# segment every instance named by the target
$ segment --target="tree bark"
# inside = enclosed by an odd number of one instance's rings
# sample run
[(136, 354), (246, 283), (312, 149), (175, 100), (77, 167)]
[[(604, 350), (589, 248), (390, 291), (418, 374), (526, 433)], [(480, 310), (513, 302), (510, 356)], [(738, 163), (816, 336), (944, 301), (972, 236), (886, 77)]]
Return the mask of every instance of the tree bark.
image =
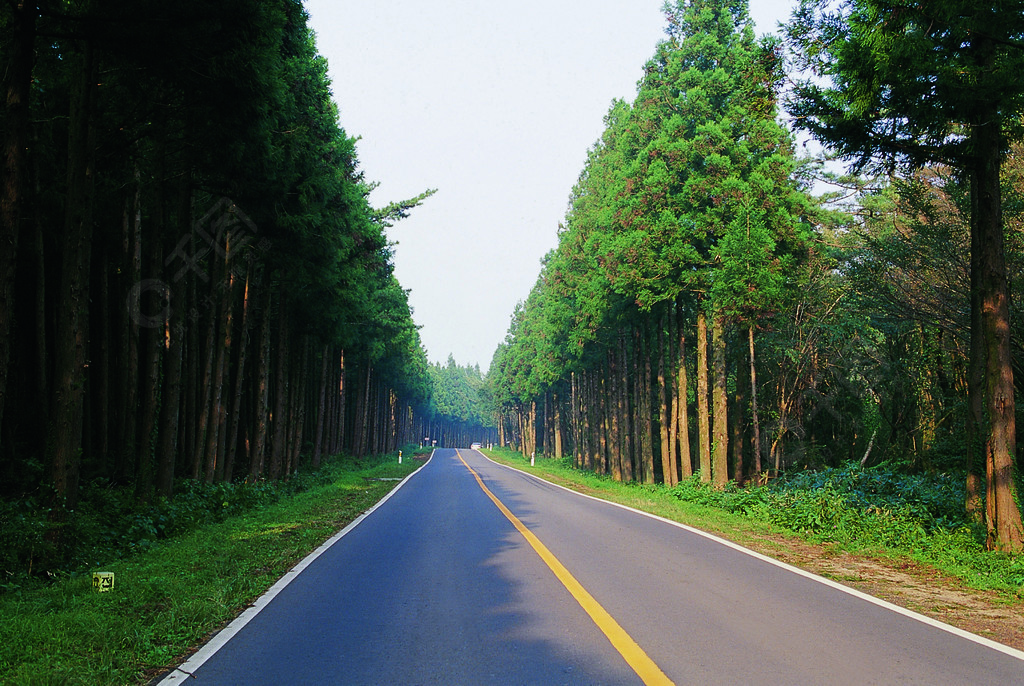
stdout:
[(262, 289), (259, 313), (261, 317), (260, 339), (256, 375), (256, 392), (255, 425), (250, 458), (249, 479), (255, 481), (263, 475), (268, 430), (270, 385), (269, 366), (272, 314), (271, 316), (272, 292), (271, 284), (265, 283)]
[(225, 479), (230, 481), (233, 477), (239, 441), (239, 430), (242, 419), (242, 404), (248, 358), (248, 351), (250, 346), (249, 333), (252, 318), (251, 303), (254, 296), (255, 282), (252, 261), (247, 266), (242, 295), (242, 318), (239, 338), (237, 346), (238, 354), (235, 364), (234, 390), (231, 397), (225, 457)]
[(651, 383), (652, 377), (650, 344), (645, 330), (641, 335), (640, 355), (642, 363), (640, 377), (640, 421), (639, 425), (642, 457), (644, 465), (644, 483), (655, 484), (655, 467), (653, 449), (652, 402), (652, 394)]
[(714, 376), (713, 397), (713, 433), (712, 480), (715, 487), (722, 490), (728, 483), (728, 432), (727, 411), (728, 401), (726, 383), (726, 352), (723, 317), (716, 315), (713, 319), (712, 331)]
[(278, 319), (278, 332), (275, 366), (275, 380), (274, 387), (275, 399), (272, 420), (272, 433), (270, 461), (268, 475), (273, 482), (280, 479), (285, 457), (287, 422), (289, 341), (287, 321), (287, 305), (282, 301)]
[(628, 352), (625, 334), (619, 334), (620, 380), (620, 407), (622, 442), (622, 462), (623, 480), (629, 482), (636, 479), (633, 460), (633, 435), (632, 428), (629, 386), (630, 368), (630, 357)]
[(702, 482), (709, 483), (712, 477), (711, 471), (710, 421), (708, 405), (708, 370), (707, 347), (707, 332), (706, 315), (702, 310), (697, 317), (697, 395), (696, 400), (698, 416), (698, 442), (700, 477)]
[(314, 446), (312, 458), (313, 469), (319, 469), (321, 462), (322, 450), (327, 410), (327, 388), (329, 384), (329, 379), (328, 375), (330, 354), (330, 344), (324, 344), (321, 356), (321, 370), (318, 397), (316, 424), (314, 432)]
[(988, 548), (1008, 552), (1016, 552), (1024, 548), (1024, 530), (1018, 505), (1015, 479), (1016, 441), (1015, 410), (1009, 312), (1009, 297), (1005, 264), (1000, 182), (1001, 150), (1002, 139), (997, 111), (985, 112), (971, 129), (975, 163), (972, 170), (972, 189), (977, 195), (977, 221), (972, 224), (978, 238), (972, 237), (972, 287), (979, 290), (983, 351), (985, 358), (985, 406), (988, 422), (987, 430), (988, 450), (986, 465), (987, 482)]
[(680, 455), (681, 478), (686, 479), (692, 476), (693, 472), (689, 430), (688, 397), (688, 383), (685, 348), (685, 329), (681, 320), (679, 324), (678, 367), (677, 378), (678, 389), (677, 394), (678, 400)]
[[(89, 274), (93, 217), (94, 155), (92, 116), (97, 70), (92, 46), (87, 45), (72, 98), (69, 121), (68, 178), (60, 289), (58, 293), (58, 311), (55, 342), (54, 391), (48, 434), (48, 460), (50, 480), (54, 490), (54, 500), (51, 507), (51, 521), (61, 522), (77, 502), (79, 460), (81, 455), (84, 394), (87, 374), (86, 355), (88, 338)], [(51, 539), (59, 541), (60, 529), (53, 529)]]
[(754, 330), (755, 325), (753, 321), (749, 324), (748, 333), (749, 355), (750, 372), (752, 423), (752, 433), (755, 476), (760, 475), (762, 470), (760, 424), (757, 391), (757, 383), (755, 359)]
[(656, 343), (657, 365), (657, 389), (660, 451), (663, 484), (670, 486), (674, 485), (673, 479), (672, 458), (669, 449), (669, 393), (666, 380), (666, 361), (667, 353), (665, 347), (666, 338), (664, 333), (665, 323), (664, 317), (659, 317)]
[(674, 486), (679, 482), (678, 466), (678, 446), (679, 414), (677, 410), (678, 400), (676, 378), (673, 361), (678, 359), (678, 355), (673, 356), (673, 349), (677, 334), (677, 321), (675, 304), (670, 302), (668, 316), (668, 332), (666, 348), (664, 352), (667, 359), (666, 386), (667, 402), (669, 417), (668, 451), (670, 457), (669, 464), (671, 479), (668, 483)]

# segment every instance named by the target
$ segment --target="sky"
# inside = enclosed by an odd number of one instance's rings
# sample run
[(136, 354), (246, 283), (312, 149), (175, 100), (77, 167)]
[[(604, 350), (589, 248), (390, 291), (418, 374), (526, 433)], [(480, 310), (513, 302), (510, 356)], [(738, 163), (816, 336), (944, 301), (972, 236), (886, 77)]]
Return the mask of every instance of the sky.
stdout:
[[(558, 223), (564, 219), (571, 190), (584, 166), (588, 150), (605, 129), (603, 119), (614, 99), (633, 100), (644, 65), (664, 35), (663, 0), (434, 0), (306, 0), (319, 51), (326, 58), (342, 126), (350, 136), (358, 136), (358, 161), (367, 181), (379, 183), (369, 199), (377, 208), (437, 188), (436, 194), (390, 229), (396, 276), (406, 290), (430, 362), (446, 362), (450, 353), (460, 365), (478, 365), (486, 373), (496, 347), (504, 340), (516, 303), (525, 300), (539, 275), (542, 257), (556, 246)], [(759, 34), (771, 32), (788, 17), (795, 0), (751, 0), (750, 12)]]

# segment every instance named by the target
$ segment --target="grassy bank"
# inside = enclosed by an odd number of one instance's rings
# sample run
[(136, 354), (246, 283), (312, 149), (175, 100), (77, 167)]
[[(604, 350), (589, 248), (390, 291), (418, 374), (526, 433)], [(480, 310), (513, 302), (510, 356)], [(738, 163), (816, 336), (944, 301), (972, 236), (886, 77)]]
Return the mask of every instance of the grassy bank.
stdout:
[(292, 566), (392, 490), (397, 482), (374, 480), (404, 477), (423, 462), (407, 459), (400, 467), (391, 456), (355, 464), (332, 465), (328, 481), (259, 509), (206, 526), (101, 567), (115, 574), (115, 586), (112, 592), (96, 593), (91, 589), (91, 574), (73, 574), (44, 588), (22, 588), (0, 595), (0, 684), (81, 684), (86, 685), (143, 683), (180, 660), (265, 591)]
[(533, 467), (518, 453), (505, 449), (483, 451), (493, 459), (589, 494), (683, 523), (746, 545), (771, 548), (771, 536), (793, 536), (814, 544), (828, 543), (830, 552), (851, 551), (886, 557), (906, 557), (959, 578), (970, 588), (994, 590), (1018, 600), (1024, 596), (1024, 557), (985, 551), (983, 530), (963, 520), (963, 491), (956, 477), (914, 477), (879, 469), (862, 470), (852, 466), (812, 473), (808, 472), (762, 487), (715, 490), (694, 478), (673, 487), (615, 482), (609, 478), (573, 468), (568, 460), (537, 459)]

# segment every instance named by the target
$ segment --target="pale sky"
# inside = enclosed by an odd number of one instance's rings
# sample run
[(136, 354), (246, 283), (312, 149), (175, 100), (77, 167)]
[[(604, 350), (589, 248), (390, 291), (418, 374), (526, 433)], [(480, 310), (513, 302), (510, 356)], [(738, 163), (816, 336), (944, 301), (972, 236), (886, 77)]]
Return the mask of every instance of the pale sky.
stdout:
[[(603, 118), (614, 98), (633, 100), (643, 67), (664, 35), (662, 0), (437, 0), (306, 0), (320, 53), (327, 58), (342, 125), (349, 135), (359, 136), (358, 155), (366, 179), (380, 184), (370, 199), (376, 207), (417, 195), (430, 187), (439, 191), (388, 232), (395, 246), (395, 273), (404, 288), (411, 289), (410, 301), (430, 362), (444, 362), (451, 353), (461, 365), (479, 364), (485, 373), (497, 346), (505, 337), (515, 305), (527, 297), (539, 274), (542, 257), (557, 245), (557, 224), (564, 219), (570, 191), (583, 167), (587, 152), (604, 130)], [(796, 0), (751, 0), (751, 12), (759, 34), (774, 31), (778, 21), (785, 21)]]

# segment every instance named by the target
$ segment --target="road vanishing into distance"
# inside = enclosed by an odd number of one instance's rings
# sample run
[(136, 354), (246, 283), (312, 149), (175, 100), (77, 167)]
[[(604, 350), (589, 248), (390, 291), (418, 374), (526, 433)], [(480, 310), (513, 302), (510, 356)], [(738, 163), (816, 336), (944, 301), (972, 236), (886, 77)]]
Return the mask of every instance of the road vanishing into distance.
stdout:
[(430, 460), (377, 507), (309, 558), (188, 662), (165, 677), (161, 684), (388, 684), (545, 685), (568, 684), (928, 684), (1024, 684), (1024, 654), (893, 607), (685, 527), (569, 491), (490, 461), (475, 450), (437, 449)]

